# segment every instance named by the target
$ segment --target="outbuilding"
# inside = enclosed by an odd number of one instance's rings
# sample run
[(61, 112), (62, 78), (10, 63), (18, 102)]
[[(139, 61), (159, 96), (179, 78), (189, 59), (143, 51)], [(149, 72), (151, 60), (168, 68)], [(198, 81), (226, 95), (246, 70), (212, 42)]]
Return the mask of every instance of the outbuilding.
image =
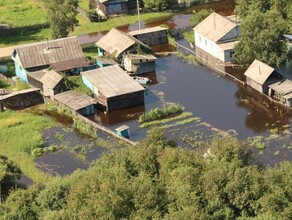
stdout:
[(143, 55), (137, 54), (127, 54), (123, 59), (123, 65), (126, 71), (139, 75), (140, 74), (152, 72), (155, 72), (156, 62), (156, 57), (150, 54)]
[(145, 44), (149, 46), (155, 46), (159, 45), (166, 44), (168, 43), (168, 39), (167, 32), (168, 29), (164, 27), (156, 26), (157, 27), (146, 28), (134, 31), (131, 31), (130, 34), (132, 36), (139, 40)]
[(40, 80), (43, 84), (43, 92), (44, 96), (48, 96), (48, 97), (52, 98), (57, 94), (63, 92), (63, 90), (65, 90), (64, 84), (64, 80), (62, 76), (58, 73), (53, 70), (49, 70), (51, 71), (47, 71), (46, 73)]
[(144, 104), (144, 88), (137, 82), (128, 75), (122, 68), (116, 65), (106, 67), (88, 71), (81, 73), (83, 81), (87, 87), (91, 89), (100, 106), (103, 110), (107, 111), (111, 111), (130, 107), (138, 105)]
[(292, 99), (291, 101), (292, 95), (292, 81), (288, 79), (285, 79), (272, 84), (268, 86), (269, 88), (269, 96), (270, 96), (275, 100), (289, 107), (291, 107), (292, 105)]
[(262, 62), (258, 60), (254, 60), (253, 62), (244, 74), (246, 77), (246, 84), (256, 90), (267, 95), (269, 90), (269, 85), (280, 81), (284, 79), (284, 77), (273, 68)]

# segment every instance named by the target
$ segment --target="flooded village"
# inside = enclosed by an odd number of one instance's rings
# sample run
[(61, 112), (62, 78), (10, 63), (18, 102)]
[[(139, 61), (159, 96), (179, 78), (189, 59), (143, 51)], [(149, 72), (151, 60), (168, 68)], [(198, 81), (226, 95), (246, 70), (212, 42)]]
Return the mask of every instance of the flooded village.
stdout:
[[(240, 35), (240, 23), (230, 9), (215, 11), (193, 29), (189, 23), (190, 13), (180, 14), (159, 23), (137, 23), (124, 27), (113, 28), (108, 32), (100, 32), (79, 36), (39, 42), (15, 47), (11, 56), (15, 66), (16, 76), (35, 89), (0, 95), (0, 110), (19, 109), (53, 101), (57, 106), (65, 106), (87, 123), (96, 124), (98, 137), (102, 137), (109, 144), (116, 148), (120, 139), (132, 144), (145, 138), (149, 130), (155, 126), (142, 127), (138, 117), (144, 115), (152, 109), (165, 107), (177, 102), (183, 106), (182, 114), (187, 113), (183, 119), (175, 118), (160, 122), (159, 126), (164, 128), (168, 137), (175, 140), (181, 147), (195, 149), (217, 135), (229, 135), (250, 143), (261, 139), (265, 148), (254, 151), (259, 161), (266, 165), (272, 166), (283, 160), (291, 161), (292, 140), (291, 133), (291, 110), (292, 90), (290, 77), (256, 59), (248, 69), (234, 63), (234, 47)], [(73, 138), (76, 143), (71, 146), (78, 153), (85, 149), (85, 159), (81, 160), (68, 150), (45, 154), (36, 160), (39, 168), (55, 174), (66, 175), (78, 168), (86, 169), (92, 161), (108, 150), (103, 143), (90, 142), (87, 137), (74, 132), (73, 136), (61, 125), (56, 128), (45, 130), (43, 136), (46, 140), (46, 147), (53, 145), (61, 146), (64, 141), (56, 140), (56, 134), (63, 133), (59, 135), (69, 143)], [(87, 93), (68, 89), (67, 76), (79, 77)], [(81, 49), (84, 43), (92, 43), (96, 54), (88, 60)], [(188, 43), (181, 35), (186, 30), (192, 32), (194, 43)], [(66, 160), (67, 168), (59, 169)], [(195, 61), (191, 62), (188, 56), (193, 56)], [(169, 41), (169, 33), (172, 37)]]

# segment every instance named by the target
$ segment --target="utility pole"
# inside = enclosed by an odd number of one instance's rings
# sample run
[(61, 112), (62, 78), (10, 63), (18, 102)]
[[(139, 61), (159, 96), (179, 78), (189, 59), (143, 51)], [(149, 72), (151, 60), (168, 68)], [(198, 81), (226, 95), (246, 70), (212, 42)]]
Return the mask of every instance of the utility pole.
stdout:
[(137, 6), (138, 19), (139, 29), (140, 31), (141, 28), (140, 17), (140, 13), (139, 10), (140, 12), (139, 7), (139, 0), (136, 0)]

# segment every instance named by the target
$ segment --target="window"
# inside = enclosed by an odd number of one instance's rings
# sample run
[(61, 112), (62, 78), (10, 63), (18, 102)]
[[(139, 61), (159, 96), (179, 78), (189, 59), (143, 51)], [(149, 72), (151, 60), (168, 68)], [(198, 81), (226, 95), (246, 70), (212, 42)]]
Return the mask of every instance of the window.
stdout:
[(231, 51), (230, 54), (230, 58), (233, 58), (234, 56), (234, 51)]
[(199, 36), (199, 42), (203, 41), (202, 40), (201, 36)]

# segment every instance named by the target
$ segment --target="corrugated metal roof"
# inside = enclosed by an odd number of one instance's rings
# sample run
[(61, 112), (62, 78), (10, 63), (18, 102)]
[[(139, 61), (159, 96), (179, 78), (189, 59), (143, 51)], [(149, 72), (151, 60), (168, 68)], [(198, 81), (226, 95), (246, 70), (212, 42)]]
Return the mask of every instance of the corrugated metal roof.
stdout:
[(273, 72), (275, 69), (262, 62), (258, 60), (254, 60), (252, 64), (249, 67), (244, 74), (244, 75), (261, 84), (263, 84)]
[(114, 66), (110, 66), (102, 68), (91, 70), (84, 72), (81, 73), (86, 79), (106, 97), (108, 98), (135, 92), (142, 91), (145, 89), (137, 82), (133, 79), (122, 69), (117, 65), (112, 65)]
[(237, 24), (222, 16), (214, 12), (213, 12), (206, 18), (201, 22), (194, 28), (194, 31), (200, 34), (210, 40), (216, 43), (217, 42), (228, 33), (237, 26)]
[(156, 27), (147, 28), (139, 30), (137, 30), (129, 32), (129, 34), (133, 36), (143, 34), (155, 32), (167, 30), (167, 28), (158, 26), (154, 26)]
[(117, 57), (123, 52), (136, 43), (137, 41), (136, 39), (126, 33), (121, 31), (114, 28), (113, 28), (105, 35), (98, 41), (96, 43), (97, 46), (101, 48), (105, 51), (110, 54), (114, 54), (116, 58)]
[(62, 104), (66, 105), (67, 106), (76, 111), (96, 103), (96, 100), (91, 97), (86, 95), (82, 93), (76, 92), (71, 90), (69, 91), (68, 91), (61, 93), (55, 95), (54, 98), (56, 100)]
[(51, 71), (47, 71), (46, 73), (40, 80), (43, 84), (44, 85), (49, 88), (52, 89), (54, 89), (57, 85), (63, 78), (62, 76), (53, 70), (49, 70)]
[(280, 81), (272, 84), (268, 86), (270, 88), (278, 92), (279, 93), (281, 93), (285, 95), (291, 92), (292, 92), (292, 81), (287, 79)]
[(24, 68), (29, 68), (41, 66), (48, 65), (55, 63), (81, 58), (86, 59), (80, 46), (78, 38), (74, 36), (75, 37), (71, 37), (53, 40), (42, 42), (15, 47), (21, 63)]

